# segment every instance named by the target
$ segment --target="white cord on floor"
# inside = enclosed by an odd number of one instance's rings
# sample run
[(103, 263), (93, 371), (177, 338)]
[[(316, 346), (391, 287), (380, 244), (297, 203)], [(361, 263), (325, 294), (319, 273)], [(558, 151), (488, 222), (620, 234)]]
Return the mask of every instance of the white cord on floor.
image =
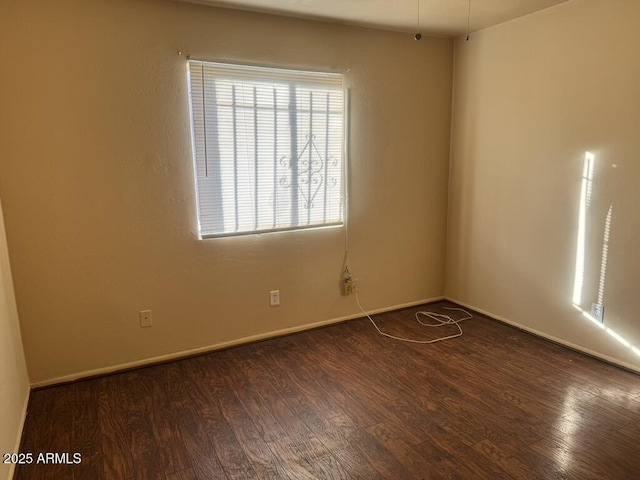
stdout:
[[(438, 327), (448, 325), (455, 325), (458, 329), (458, 333), (430, 340), (417, 340), (404, 338), (392, 335), (382, 331), (371, 317), (363, 308), (360, 303), (357, 290), (356, 289), (355, 295), (358, 306), (362, 312), (370, 321), (379, 333), (384, 336), (393, 339), (406, 342), (421, 344), (430, 344), (449, 339), (459, 337), (463, 335), (463, 331), (459, 323), (466, 320), (473, 318), (473, 315), (464, 309), (453, 307), (441, 307), (447, 310), (455, 310), (463, 312), (468, 316), (455, 320), (447, 315), (432, 312), (420, 311), (415, 314), (416, 319), (419, 324), (429, 327)], [(420, 319), (421, 314), (437, 322), (436, 324), (425, 323)]]

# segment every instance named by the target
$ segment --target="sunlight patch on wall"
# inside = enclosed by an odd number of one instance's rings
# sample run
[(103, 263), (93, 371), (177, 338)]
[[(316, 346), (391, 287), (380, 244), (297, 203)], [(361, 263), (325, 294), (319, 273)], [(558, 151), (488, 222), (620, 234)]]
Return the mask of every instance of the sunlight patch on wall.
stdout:
[[(604, 325), (603, 320), (595, 318), (593, 314), (585, 310), (582, 306), (585, 294), (585, 284), (587, 268), (587, 251), (593, 252), (593, 245), (588, 249), (589, 229), (593, 234), (593, 227), (589, 228), (588, 222), (593, 220), (594, 214), (590, 208), (593, 200), (594, 190), (595, 155), (591, 152), (585, 152), (579, 202), (575, 269), (572, 304), (582, 315), (588, 321), (605, 332), (623, 346), (630, 349), (635, 355), (640, 356), (640, 348), (633, 345), (625, 338), (614, 330)], [(604, 223), (599, 273), (597, 285), (596, 298), (597, 305), (604, 306), (604, 298), (613, 213), (613, 205), (609, 204)], [(596, 274), (596, 269), (589, 269), (593, 275), (592, 279)]]
[(585, 155), (582, 180), (579, 205), (578, 230), (576, 252), (576, 264), (575, 271), (573, 295), (572, 299), (575, 306), (580, 306), (582, 302), (582, 298), (584, 283), (585, 255), (586, 241), (586, 229), (587, 211), (591, 201), (595, 156), (590, 152), (586, 152)]
[(604, 304), (604, 291), (606, 279), (606, 274), (608, 255), (611, 226), (611, 222), (613, 213), (613, 206), (610, 204), (605, 222), (604, 234), (602, 251), (601, 262), (600, 275), (598, 289), (597, 304)]
[(573, 306), (581, 313), (583, 317), (589, 321), (594, 325), (600, 329), (603, 330), (622, 345), (629, 349), (636, 355), (640, 357), (640, 348), (633, 345), (627, 340), (622, 336), (614, 330), (604, 325), (590, 314), (591, 313), (585, 311), (577, 305)]

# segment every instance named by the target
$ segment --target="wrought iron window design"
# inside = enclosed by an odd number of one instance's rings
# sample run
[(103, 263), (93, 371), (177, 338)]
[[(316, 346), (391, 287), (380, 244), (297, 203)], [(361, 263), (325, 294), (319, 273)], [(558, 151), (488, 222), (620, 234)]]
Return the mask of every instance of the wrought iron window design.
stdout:
[(189, 85), (199, 227), (201, 238), (306, 228), (342, 224), (344, 188), (344, 97), (341, 75), (223, 64), (189, 60)]

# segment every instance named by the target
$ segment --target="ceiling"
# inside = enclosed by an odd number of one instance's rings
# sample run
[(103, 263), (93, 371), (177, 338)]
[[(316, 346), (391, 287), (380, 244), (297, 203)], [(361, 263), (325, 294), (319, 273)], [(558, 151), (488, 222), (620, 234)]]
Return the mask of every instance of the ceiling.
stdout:
[[(280, 14), (290, 16), (325, 20), (334, 22), (416, 33), (418, 29), (418, 8), (420, 12), (420, 33), (449, 37), (461, 35), (466, 32), (469, 7), (469, 0), (180, 0), (195, 3), (207, 4), (246, 10)], [(471, 11), (470, 20), (470, 30), (475, 31), (541, 10), (562, 3), (568, 0), (470, 0)]]

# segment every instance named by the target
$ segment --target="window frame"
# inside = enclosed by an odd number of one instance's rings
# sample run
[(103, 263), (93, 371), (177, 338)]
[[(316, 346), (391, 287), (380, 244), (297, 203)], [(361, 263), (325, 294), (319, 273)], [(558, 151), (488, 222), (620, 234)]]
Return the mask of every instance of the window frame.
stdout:
[[(194, 184), (196, 204), (196, 218), (199, 239), (207, 239), (293, 231), (302, 231), (340, 227), (344, 227), (346, 223), (348, 195), (348, 162), (347, 164), (349, 118), (348, 113), (348, 91), (345, 85), (345, 76), (343, 72), (301, 69), (295, 69), (278, 66), (269, 66), (232, 62), (224, 62), (196, 59), (187, 57), (187, 80), (193, 167), (194, 171)], [(262, 82), (269, 83), (266, 79), (275, 72), (293, 78), (289, 82), (285, 82), (297, 96), (297, 89), (306, 85), (310, 88), (324, 84), (320, 81), (309, 81), (309, 78), (333, 78), (334, 82), (325, 82), (324, 87), (327, 100), (327, 110), (324, 112), (327, 132), (329, 131), (330, 111), (328, 106), (330, 93), (339, 91), (340, 108), (339, 113), (339, 156), (337, 160), (328, 156), (328, 145), (325, 150), (325, 157), (321, 158), (321, 162), (329, 163), (330, 159), (338, 163), (339, 179), (333, 182), (334, 188), (337, 184), (338, 192), (334, 202), (338, 201), (338, 217), (326, 221), (327, 202), (326, 187), (325, 196), (322, 203), (326, 218), (321, 222), (305, 223), (294, 223), (292, 214), (289, 226), (274, 226), (277, 220), (276, 213), (276, 203), (275, 192), (272, 201), (274, 227), (268, 228), (239, 229), (237, 220), (234, 230), (214, 232), (203, 229), (203, 211), (200, 198), (202, 193), (199, 182), (201, 178), (198, 171), (200, 160), (198, 156), (196, 142), (203, 139), (197, 137), (194, 107), (196, 100), (193, 95), (192, 70), (192, 64), (202, 65), (203, 70), (201, 82), (201, 96), (203, 103), (208, 91), (205, 84), (204, 65), (213, 65), (220, 68), (239, 69), (245, 69), (249, 72), (260, 72), (262, 75), (254, 76), (246, 74), (249, 82)], [(306, 148), (311, 152), (312, 146), (320, 154), (314, 144), (315, 138), (314, 130), (310, 127), (307, 136), (307, 142), (301, 151), (296, 145), (299, 139), (297, 132), (299, 125), (294, 122), (289, 135), (290, 139), (291, 149), (297, 152), (295, 161), (289, 159), (292, 179)], [(296, 219), (298, 214), (307, 211), (308, 221), (313, 202), (313, 197), (304, 199), (308, 204), (298, 213), (299, 205), (293, 205), (294, 194), (292, 192), (291, 209), (296, 211)], [(295, 96), (294, 108), (289, 107), (296, 115), (304, 110)], [(258, 206), (258, 177), (256, 173), (254, 189), (254, 200)], [(277, 150), (278, 138), (277, 129), (272, 137), (271, 147)], [(220, 75), (219, 79), (241, 82), (230, 75)], [(272, 110), (276, 122), (279, 108), (275, 100)], [(259, 149), (257, 142), (254, 148), (255, 153), (256, 171), (258, 163)], [(274, 165), (274, 193), (277, 186), (276, 177), (277, 165)], [(314, 107), (310, 102), (308, 110), (310, 118), (314, 113)], [(205, 122), (205, 133), (203, 134), (205, 145), (208, 141), (207, 134), (208, 129)], [(216, 143), (221, 136), (218, 126), (216, 126)], [(260, 219), (257, 211), (253, 213), (256, 225)], [(240, 187), (237, 182), (232, 185), (235, 193)], [(237, 217), (238, 205), (237, 198), (234, 207)], [(202, 106), (202, 113), (206, 117), (206, 107)], [(234, 129), (233, 138), (235, 146), (237, 139)], [(254, 106), (257, 110), (257, 97), (254, 97)], [(329, 144), (329, 133), (325, 136), (327, 145)], [(336, 88), (335, 79), (339, 79), (339, 88)], [(311, 153), (309, 153), (309, 165), (311, 165)], [(205, 157), (205, 169), (209, 161)], [(213, 108), (217, 111), (218, 107), (217, 102)], [(323, 178), (324, 184), (328, 183), (327, 178)], [(276, 83), (272, 87), (275, 95)], [(297, 182), (291, 189), (298, 187)], [(312, 173), (308, 172), (310, 181)], [(328, 174), (325, 166), (325, 176)], [(220, 179), (220, 185), (225, 180)], [(283, 78), (276, 76), (279, 81)], [(309, 101), (312, 102), (312, 94)], [(234, 116), (234, 128), (236, 121)], [(334, 141), (334, 152), (336, 146)]]

